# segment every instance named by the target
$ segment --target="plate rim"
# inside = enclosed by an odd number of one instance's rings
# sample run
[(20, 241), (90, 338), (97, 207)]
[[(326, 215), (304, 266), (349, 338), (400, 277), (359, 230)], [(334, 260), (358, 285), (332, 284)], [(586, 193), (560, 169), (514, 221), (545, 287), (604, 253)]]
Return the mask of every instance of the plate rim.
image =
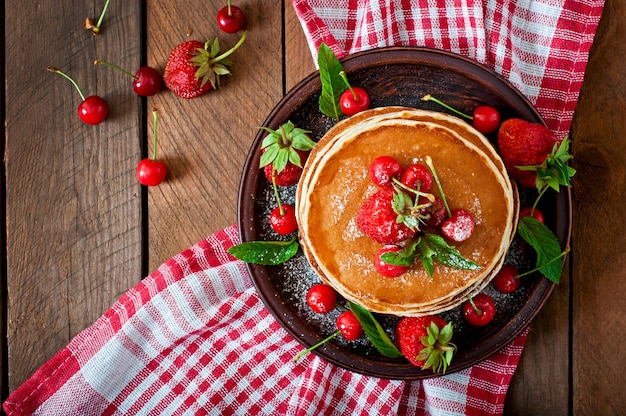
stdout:
[[(533, 116), (528, 118), (546, 125), (545, 121), (529, 99), (505, 78), (483, 64), (453, 52), (424, 47), (396, 46), (368, 50), (349, 55), (339, 60), (348, 74), (367, 64), (373, 57), (388, 64), (416, 63), (427, 56), (431, 61), (446, 60), (461, 64), (487, 76), (500, 83), (506, 92), (505, 96), (513, 96), (515, 100), (523, 102), (526, 112)], [(542, 277), (522, 308), (518, 311), (509, 324), (497, 331), (498, 340), (485, 350), (476, 351), (468, 350), (462, 352), (469, 356), (464, 360), (454, 359), (446, 374), (450, 374), (467, 368), (495, 354), (523, 333), (541, 310), (557, 285)], [(386, 379), (407, 380), (425, 379), (439, 376), (428, 370), (424, 370), (406, 363), (397, 363), (393, 360), (386, 361), (383, 357), (375, 363), (330, 342), (311, 352), (331, 363), (357, 373)], [(255, 202), (254, 197), (258, 183), (259, 145), (264, 135), (264, 131), (258, 131), (251, 145), (242, 173), (238, 198), (238, 215), (239, 235), (242, 242), (255, 240), (256, 234), (253, 223)], [(277, 290), (269, 278), (268, 267), (246, 263), (254, 286), (264, 304), (281, 326), (303, 346), (313, 345), (322, 339), (321, 334), (311, 334), (304, 328), (285, 317), (284, 303), (277, 295)], [(275, 129), (288, 118), (283, 113), (289, 113), (311, 94), (321, 89), (318, 69), (305, 77), (290, 89), (272, 109), (262, 125)], [(562, 247), (568, 246), (571, 238), (572, 209), (571, 190), (568, 186), (557, 195), (557, 209), (554, 228)], [(249, 181), (249, 175), (253, 177), (253, 181)], [(527, 313), (520, 317), (522, 311)], [(565, 264), (567, 256), (563, 257)]]

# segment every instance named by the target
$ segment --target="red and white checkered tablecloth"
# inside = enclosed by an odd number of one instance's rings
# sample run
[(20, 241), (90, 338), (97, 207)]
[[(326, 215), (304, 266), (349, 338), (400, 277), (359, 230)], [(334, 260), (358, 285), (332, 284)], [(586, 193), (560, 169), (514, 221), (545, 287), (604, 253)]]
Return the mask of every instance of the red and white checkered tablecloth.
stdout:
[[(526, 340), (526, 332), (489, 359), (463, 371), (422, 381), (385, 380), (348, 372), (310, 353), (295, 364), (291, 359), (303, 349), (276, 321), (255, 292), (245, 264), (234, 259), (225, 251), (240, 240), (235, 226), (221, 230), (169, 260), (122, 296), (103, 316), (77, 336), (8, 397), (2, 407), (8, 415), (34, 414), (51, 415), (203, 414), (228, 415), (501, 415), (505, 396)], [(292, 0), (305, 32), (314, 58), (319, 44), (324, 41), (340, 56), (366, 49), (394, 45), (428, 46), (453, 51), (477, 60), (504, 75), (534, 103), (552, 129), (560, 136), (567, 135), (583, 78), (587, 57), (603, 7), (603, 0), (486, 0)]]

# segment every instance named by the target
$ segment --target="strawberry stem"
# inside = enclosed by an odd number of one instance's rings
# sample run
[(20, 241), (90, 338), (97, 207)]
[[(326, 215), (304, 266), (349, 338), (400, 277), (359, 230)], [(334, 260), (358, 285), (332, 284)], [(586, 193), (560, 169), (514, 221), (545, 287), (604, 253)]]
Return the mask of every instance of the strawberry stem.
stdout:
[(238, 49), (245, 40), (247, 35), (247, 32), (243, 32), (242, 36), (241, 37), (237, 43), (230, 49), (222, 54), (214, 58), (209, 61), (209, 66), (210, 66), (214, 63), (219, 62), (221, 61), (229, 56)]
[(157, 157), (157, 109), (155, 108), (154, 107), (152, 111), (153, 115), (153, 155), (152, 160), (156, 161)]
[(341, 333), (340, 329), (323, 340), (312, 346), (303, 351), (302, 351), (293, 358), (293, 362), (296, 362), (301, 358), (308, 353), (321, 346), (335, 337)]
[(345, 71), (340, 71), (339, 74), (340, 76), (343, 80), (347, 87), (350, 91), (352, 94), (354, 101), (359, 101), (359, 97), (358, 96), (355, 92), (348, 80)]
[(102, 24), (104, 17), (105, 14), (108, 8), (110, 0), (106, 0), (103, 10), (95, 26), (92, 30), (93, 30), (94, 34), (98, 34), (100, 32), (100, 28)]
[(455, 113), (456, 114), (471, 121), (473, 120), (473, 117), (458, 110), (445, 103), (434, 97), (429, 94), (428, 94), (423, 97), (422, 96), (422, 101), (432, 101)]
[(108, 66), (117, 70), (121, 72), (134, 79), (138, 78), (137, 77), (129, 72), (118, 66), (108, 62), (101, 60), (96, 60), (95, 59), (94, 64), (102, 64)]
[(71, 82), (74, 86), (78, 92), (80, 96), (83, 101), (85, 100), (85, 97), (77, 83), (69, 76), (60, 70), (54, 67), (48, 65), (47, 69), (48, 71), (56, 73), (62, 76)]
[(452, 217), (451, 211), (448, 205), (446, 197), (437, 174), (434, 167), (432, 160), (430, 156), (426, 156), (425, 161), (425, 162), (431, 171), (431, 172), (436, 183), (445, 207), (448, 217)]

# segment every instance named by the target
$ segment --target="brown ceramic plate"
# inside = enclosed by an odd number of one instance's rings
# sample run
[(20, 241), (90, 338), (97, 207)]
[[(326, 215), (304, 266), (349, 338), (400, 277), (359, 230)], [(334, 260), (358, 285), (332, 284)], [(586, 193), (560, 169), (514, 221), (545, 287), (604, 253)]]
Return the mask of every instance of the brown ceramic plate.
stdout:
[[(393, 47), (358, 53), (345, 58), (342, 63), (352, 84), (368, 90), (372, 102), (371, 107), (398, 105), (443, 111), (437, 104), (421, 101), (421, 97), (429, 93), (467, 113), (480, 104), (488, 104), (498, 108), (503, 119), (517, 117), (536, 122), (544, 122), (530, 102), (503, 78), (476, 62), (454, 54), (432, 49)], [(539, 311), (554, 288), (553, 284), (538, 274), (523, 278), (522, 288), (512, 294), (500, 294), (489, 286), (486, 290), (495, 300), (498, 313), (487, 327), (475, 328), (465, 323), (458, 308), (442, 314), (442, 318), (454, 322), (455, 332), (453, 340), (459, 349), (448, 372), (464, 369), (494, 354), (522, 333)], [(267, 267), (249, 264), (249, 269), (258, 293), (267, 307), (284, 328), (302, 344), (304, 348), (315, 344), (336, 330), (335, 323), (339, 310), (327, 315), (313, 314), (304, 301), (308, 288), (319, 280), (302, 254), (282, 265)], [(286, 240), (291, 237), (281, 237), (272, 231), (267, 217), (275, 204), (272, 188), (259, 169), (260, 147), (264, 132), (260, 129), (252, 145), (243, 171), (239, 197), (239, 227), (242, 241), (269, 240)], [(336, 337), (314, 352), (333, 364), (359, 373), (388, 379), (421, 379), (435, 376), (430, 370), (422, 370), (401, 359), (389, 359), (379, 354), (366, 338), (348, 344), (342, 337)], [(321, 114), (317, 106), (321, 85), (317, 71), (304, 79), (279, 102), (263, 124), (273, 129), (290, 120), (297, 126), (311, 131), (317, 141), (336, 121)], [(568, 188), (558, 193), (552, 192), (545, 196), (540, 207), (546, 218), (546, 223), (554, 232), (564, 248), (570, 239), (571, 197)], [(530, 269), (533, 263), (532, 250), (522, 250), (516, 240), (507, 254), (507, 261)], [(380, 322), (392, 338), (397, 317), (377, 316)], [(281, 199), (286, 203), (293, 203), (295, 186), (281, 189)], [(535, 193), (521, 191), (522, 207), (534, 198)]]

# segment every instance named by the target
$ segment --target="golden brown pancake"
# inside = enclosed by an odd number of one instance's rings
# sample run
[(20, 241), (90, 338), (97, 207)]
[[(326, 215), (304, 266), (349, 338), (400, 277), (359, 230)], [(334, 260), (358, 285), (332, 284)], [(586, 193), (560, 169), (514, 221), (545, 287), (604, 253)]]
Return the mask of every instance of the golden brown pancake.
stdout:
[[(514, 231), (517, 207), (515, 193), (501, 161), (487, 140), (466, 123), (445, 114), (397, 107), (364, 111), (335, 125), (320, 141), (309, 157), (299, 184), (296, 201), (301, 245), (307, 258), (322, 280), (333, 287), (346, 298), (372, 311), (397, 315), (422, 315), (441, 312), (454, 307), (465, 300), (467, 295), (480, 292), (500, 267)], [(402, 276), (395, 278), (384, 277), (375, 270), (374, 259), (381, 245), (363, 234), (356, 225), (356, 214), (367, 197), (378, 189), (369, 179), (368, 170), (372, 160), (381, 155), (392, 155), (405, 167), (412, 163), (421, 162), (428, 156), (432, 159), (451, 209), (463, 207), (472, 213), (476, 221), (475, 231), (470, 240), (455, 245), (463, 256), (483, 266), (480, 270), (459, 270), (436, 263), (432, 279), (418, 261)]]

